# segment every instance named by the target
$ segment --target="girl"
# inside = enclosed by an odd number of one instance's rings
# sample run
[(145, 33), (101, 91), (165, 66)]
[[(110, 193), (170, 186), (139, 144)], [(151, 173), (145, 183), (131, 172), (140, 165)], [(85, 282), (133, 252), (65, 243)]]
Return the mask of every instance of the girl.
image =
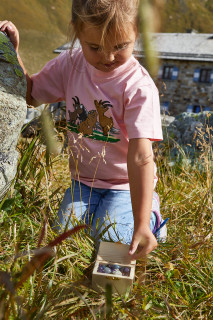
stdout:
[[(9, 35), (17, 53), (19, 61), (25, 72), (28, 84), (27, 101), (29, 105), (37, 106), (42, 103), (50, 103), (66, 100), (71, 179), (71, 186), (66, 192), (58, 213), (60, 223), (63, 227), (73, 225), (76, 219), (91, 224), (92, 232), (100, 232), (106, 229), (105, 237), (130, 244), (129, 254), (132, 260), (149, 254), (157, 245), (157, 240), (153, 234), (159, 226), (162, 219), (160, 215), (158, 196), (153, 190), (156, 183), (155, 166), (153, 159), (151, 141), (157, 141), (162, 139), (159, 99), (158, 92), (152, 80), (147, 72), (132, 55), (134, 45), (138, 35), (138, 10), (139, 0), (72, 0), (72, 18), (71, 23), (73, 31), (71, 50), (63, 52), (56, 58), (47, 63), (41, 71), (30, 78), (25, 71), (23, 64), (18, 54), (19, 38), (17, 29), (10, 21), (0, 21), (0, 28)], [(76, 39), (80, 40), (81, 48), (73, 49)], [(162, 234), (165, 236), (165, 226)], [(159, 239), (163, 236), (158, 234)]]

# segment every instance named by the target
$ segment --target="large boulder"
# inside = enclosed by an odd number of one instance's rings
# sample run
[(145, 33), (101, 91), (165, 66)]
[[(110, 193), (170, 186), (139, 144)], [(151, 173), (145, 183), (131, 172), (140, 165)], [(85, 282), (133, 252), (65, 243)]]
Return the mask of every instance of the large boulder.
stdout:
[(184, 112), (175, 117), (174, 121), (171, 122), (165, 131), (164, 138), (165, 136), (164, 142), (168, 140), (171, 150), (171, 156), (179, 158), (180, 155), (185, 155), (191, 158), (195, 158), (199, 157), (201, 153), (205, 153), (211, 151), (213, 147), (213, 111), (206, 111), (195, 114), (196, 113), (188, 113)]
[(8, 37), (2, 32), (0, 32), (0, 200), (4, 196), (11, 184), (16, 174), (18, 157), (19, 155), (16, 149), (18, 138), (26, 117), (27, 107), (25, 98), (26, 94), (26, 79), (22, 69), (18, 62), (15, 50)]

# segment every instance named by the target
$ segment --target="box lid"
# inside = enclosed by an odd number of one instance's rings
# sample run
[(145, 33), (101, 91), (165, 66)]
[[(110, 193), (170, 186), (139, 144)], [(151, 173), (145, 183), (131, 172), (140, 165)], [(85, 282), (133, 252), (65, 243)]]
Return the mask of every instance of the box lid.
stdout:
[(108, 261), (114, 263), (129, 264), (134, 265), (136, 264), (136, 260), (131, 260), (129, 254), (128, 256), (129, 248), (131, 246), (124, 244), (120, 243), (104, 242), (100, 242), (99, 251), (98, 250), (97, 260), (102, 261)]

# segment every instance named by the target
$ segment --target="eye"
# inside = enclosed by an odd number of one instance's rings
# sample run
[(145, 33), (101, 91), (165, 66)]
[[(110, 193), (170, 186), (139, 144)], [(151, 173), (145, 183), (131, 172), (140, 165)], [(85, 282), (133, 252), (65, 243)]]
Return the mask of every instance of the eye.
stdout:
[(100, 51), (100, 47), (98, 46), (90, 46), (90, 49), (94, 51)]
[(128, 43), (123, 43), (115, 46), (115, 50), (117, 50), (117, 51), (125, 49), (128, 45)]

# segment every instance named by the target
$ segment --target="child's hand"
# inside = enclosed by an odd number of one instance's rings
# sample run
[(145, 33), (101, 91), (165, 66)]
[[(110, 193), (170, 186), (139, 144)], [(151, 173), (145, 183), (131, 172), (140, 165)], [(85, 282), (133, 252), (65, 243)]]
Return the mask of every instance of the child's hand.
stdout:
[(131, 260), (136, 259), (140, 259), (138, 258), (144, 257), (156, 248), (158, 244), (156, 239), (155, 237), (148, 226), (141, 226), (139, 230), (139, 228), (134, 230), (132, 241), (130, 246), (129, 255), (131, 256)]
[(15, 49), (15, 50), (18, 54), (19, 42), (19, 33), (17, 29), (13, 23), (9, 21), (5, 20), (4, 21), (0, 21), (0, 31), (6, 32)]

